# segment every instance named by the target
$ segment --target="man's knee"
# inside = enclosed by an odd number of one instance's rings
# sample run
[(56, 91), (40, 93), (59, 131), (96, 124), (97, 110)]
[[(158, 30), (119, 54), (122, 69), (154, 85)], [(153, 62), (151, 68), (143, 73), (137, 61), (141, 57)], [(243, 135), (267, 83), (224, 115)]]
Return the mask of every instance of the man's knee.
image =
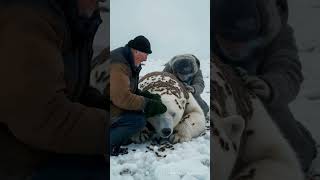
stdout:
[(124, 113), (116, 119), (116, 121), (112, 126), (110, 133), (110, 144), (113, 145), (121, 145), (127, 139), (131, 136), (137, 133), (146, 126), (146, 121), (143, 113), (127, 112), (125, 113)]
[(132, 117), (132, 124), (133, 124), (135, 129), (143, 129), (146, 125), (146, 119), (144, 115), (139, 113), (140, 114), (133, 114)]
[(123, 114), (122, 114), (118, 120), (117, 124), (120, 124), (120, 126), (125, 126), (131, 128), (129, 129), (139, 130), (145, 127), (146, 123), (146, 121), (145, 117), (143, 113), (133, 112), (127, 112)]

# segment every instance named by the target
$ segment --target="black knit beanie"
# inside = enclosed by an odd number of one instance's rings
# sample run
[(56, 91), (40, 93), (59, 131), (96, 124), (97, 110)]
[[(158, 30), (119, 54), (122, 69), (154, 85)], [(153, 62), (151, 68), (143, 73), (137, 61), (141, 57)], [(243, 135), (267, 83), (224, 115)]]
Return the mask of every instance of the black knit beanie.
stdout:
[(141, 35), (136, 37), (134, 39), (129, 41), (128, 44), (128, 46), (132, 48), (148, 54), (152, 54), (151, 47), (150, 43), (148, 39)]

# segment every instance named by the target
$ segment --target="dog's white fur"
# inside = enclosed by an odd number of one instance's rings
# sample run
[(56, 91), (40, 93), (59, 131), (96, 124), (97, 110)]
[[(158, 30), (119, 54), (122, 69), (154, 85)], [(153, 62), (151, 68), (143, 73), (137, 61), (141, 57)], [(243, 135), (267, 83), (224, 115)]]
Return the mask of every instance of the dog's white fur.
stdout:
[[(212, 61), (211, 68), (211, 78), (215, 80), (216, 85), (219, 85), (226, 96), (226, 117), (221, 117), (221, 113), (216, 113), (222, 109), (221, 104), (214, 99), (212, 103), (217, 109), (211, 111), (213, 119), (213, 126), (218, 129), (219, 133), (213, 133), (214, 153), (213, 155), (214, 171), (213, 175), (214, 179), (225, 180), (231, 179), (238, 180), (284, 180), (288, 179), (293, 180), (300, 180), (304, 179), (302, 171), (298, 160), (294, 151), (271, 118), (260, 99), (252, 95), (248, 96), (251, 103), (252, 113), (250, 117), (246, 122), (241, 116), (237, 110), (236, 97), (235, 99), (234, 94), (239, 88), (232, 88), (232, 94), (228, 93), (226, 89), (230, 82), (226, 82), (227, 78), (223, 78), (226, 74)], [(221, 145), (220, 138), (224, 138), (223, 142), (231, 142), (237, 146), (235, 150), (231, 144), (229, 151), (226, 151), (225, 145)], [(241, 124), (245, 121), (245, 126), (242, 132)], [(235, 74), (228, 74), (228, 76), (235, 76)], [(227, 123), (229, 126), (221, 125)], [(239, 133), (242, 133), (240, 140)], [(230, 128), (231, 125), (235, 128)], [(230, 126), (230, 120), (232, 122)]]
[(182, 83), (179, 82), (172, 74), (164, 72), (154, 72), (148, 74), (141, 78), (141, 80), (139, 83), (139, 89), (143, 91), (146, 90), (154, 94), (159, 94), (164, 105), (166, 105), (167, 109), (165, 113), (148, 118), (147, 121), (154, 127), (157, 134), (161, 137), (165, 138), (166, 136), (162, 133), (162, 129), (168, 128), (172, 131), (169, 136), (169, 140), (173, 143), (189, 141), (193, 138), (198, 136), (205, 131), (205, 117), (203, 112), (201, 108), (190, 92), (186, 92)]

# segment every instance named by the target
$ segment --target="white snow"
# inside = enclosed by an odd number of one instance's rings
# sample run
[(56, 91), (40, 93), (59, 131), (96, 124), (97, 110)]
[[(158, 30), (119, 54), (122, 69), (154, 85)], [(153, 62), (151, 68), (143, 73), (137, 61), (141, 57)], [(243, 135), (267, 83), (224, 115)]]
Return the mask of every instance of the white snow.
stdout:
[[(129, 152), (128, 154), (110, 158), (110, 178), (113, 180), (178, 180), (210, 180), (210, 135), (208, 130), (204, 135), (194, 139), (192, 141), (173, 145), (174, 149), (168, 149), (163, 152), (159, 152), (159, 145), (150, 145), (151, 141), (144, 144), (132, 144), (127, 147)], [(203, 99), (209, 104), (210, 98), (210, 78), (209, 80), (210, 66), (209, 59), (201, 60), (201, 69), (204, 77), (205, 85), (205, 89), (202, 95)], [(159, 59), (148, 59), (145, 63), (140, 74), (142, 76), (150, 72), (157, 71), (163, 71), (164, 65), (170, 59), (157, 60)], [(159, 153), (162, 156), (166, 155), (166, 157), (157, 157), (155, 151)], [(152, 151), (146, 147), (151, 147)]]

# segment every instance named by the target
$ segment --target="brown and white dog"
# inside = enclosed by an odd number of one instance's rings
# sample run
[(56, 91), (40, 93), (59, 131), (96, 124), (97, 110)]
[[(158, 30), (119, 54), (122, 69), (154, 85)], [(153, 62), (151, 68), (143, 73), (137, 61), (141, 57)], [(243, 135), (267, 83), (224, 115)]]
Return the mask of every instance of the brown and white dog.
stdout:
[(222, 63), (217, 57), (213, 57), (211, 64), (211, 92), (214, 94), (211, 97), (211, 117), (213, 129), (212, 133), (213, 149), (213, 179), (224, 180), (283, 180), (287, 179), (294, 180), (300, 180), (304, 179), (302, 171), (295, 153), (269, 115), (260, 99), (248, 90), (232, 68)]
[[(191, 93), (186, 91), (183, 84), (173, 75), (169, 73), (165, 72), (153, 72), (143, 76), (140, 80), (139, 85), (139, 89), (143, 91), (148, 91), (154, 94), (160, 94), (162, 102), (166, 105), (167, 109), (165, 113), (148, 118), (147, 121), (152, 125), (156, 132), (156, 134), (163, 138), (169, 138), (170, 143), (184, 142), (189, 141), (193, 138), (198, 136), (205, 131), (205, 117), (203, 112), (201, 108)], [(170, 130), (170, 133), (167, 133), (168, 131), (165, 130)]]

